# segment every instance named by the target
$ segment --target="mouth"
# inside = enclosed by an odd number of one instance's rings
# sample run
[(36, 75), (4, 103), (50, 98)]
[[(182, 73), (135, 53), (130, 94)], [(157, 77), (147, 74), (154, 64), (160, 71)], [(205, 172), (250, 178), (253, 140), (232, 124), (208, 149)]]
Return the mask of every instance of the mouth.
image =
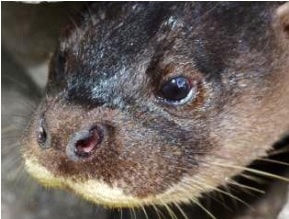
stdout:
[(41, 183), (44, 187), (63, 188), (69, 190), (71, 190), (78, 195), (87, 200), (108, 207), (112, 208), (127, 207), (134, 207), (143, 205), (143, 201), (131, 196), (125, 195), (121, 189), (116, 187), (110, 187), (105, 183), (97, 180), (77, 181), (74, 179), (66, 178), (53, 175), (50, 171), (45, 168), (45, 167), (38, 163), (36, 159), (26, 158), (25, 161), (25, 166), (27, 171), (30, 175)]
[(24, 156), (25, 160), (25, 166), (28, 173), (39, 182), (44, 186), (50, 188), (56, 188), (68, 190), (73, 192), (79, 196), (90, 202), (96, 203), (108, 208), (127, 208), (140, 207), (154, 205), (161, 205), (168, 204), (173, 202), (178, 203), (187, 203), (191, 202), (192, 198), (191, 197), (196, 195), (200, 191), (192, 191), (184, 193), (184, 188), (182, 188), (182, 185), (175, 185), (169, 188), (164, 192), (160, 194), (152, 195), (144, 197), (138, 197), (123, 193), (125, 192), (121, 188), (116, 185), (110, 186), (104, 182), (96, 179), (92, 179), (84, 181), (78, 179), (56, 176), (38, 162), (36, 158), (31, 158), (27, 156)]

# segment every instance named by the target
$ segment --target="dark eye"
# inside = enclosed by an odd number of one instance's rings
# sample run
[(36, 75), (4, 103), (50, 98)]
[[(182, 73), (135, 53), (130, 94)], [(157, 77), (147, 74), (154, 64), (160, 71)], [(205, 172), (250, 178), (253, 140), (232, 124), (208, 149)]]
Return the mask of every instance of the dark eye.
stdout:
[(194, 92), (192, 92), (192, 86), (188, 78), (187, 78), (183, 76), (179, 76), (179, 77), (172, 78), (162, 85), (159, 92), (159, 96), (170, 103), (179, 105), (184, 103), (191, 99), (192, 95), (193, 97)]
[(46, 148), (47, 146), (47, 137), (48, 139), (46, 128), (44, 123), (44, 119), (42, 117), (39, 122), (39, 124), (36, 131), (36, 138), (38, 143), (41, 148)]

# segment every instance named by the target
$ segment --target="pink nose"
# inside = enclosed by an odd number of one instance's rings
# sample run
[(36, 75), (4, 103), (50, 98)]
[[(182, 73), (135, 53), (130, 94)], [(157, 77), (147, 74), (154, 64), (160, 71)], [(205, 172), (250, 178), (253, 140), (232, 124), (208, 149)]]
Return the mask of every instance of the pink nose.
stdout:
[(99, 126), (95, 126), (88, 130), (82, 130), (73, 134), (71, 137), (66, 149), (66, 153), (69, 158), (73, 160), (77, 160), (89, 158), (93, 153), (95, 151), (99, 148), (103, 139), (103, 131)]

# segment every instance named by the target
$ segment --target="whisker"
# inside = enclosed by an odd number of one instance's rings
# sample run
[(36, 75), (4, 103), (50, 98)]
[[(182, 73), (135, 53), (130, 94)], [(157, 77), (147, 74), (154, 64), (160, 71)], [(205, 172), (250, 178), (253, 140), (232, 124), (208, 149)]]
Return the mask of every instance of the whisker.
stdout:
[(238, 186), (238, 187), (246, 189), (243, 191), (247, 191), (250, 190), (261, 194), (265, 194), (265, 191), (263, 190), (261, 190), (257, 188), (242, 184), (235, 181), (231, 179), (232, 180), (228, 181), (228, 183), (234, 185), (234, 186)]
[(100, 210), (100, 206), (98, 205), (94, 205), (96, 204), (90, 203), (89, 202), (87, 203), (92, 205), (90, 205), (92, 209), (92, 210), (96, 216), (97, 215), (101, 212)]
[[(238, 202), (242, 204), (246, 207), (249, 207), (246, 205), (248, 204), (244, 202), (243, 204), (242, 200), (240, 201), (235, 198), (233, 198), (229, 196), (228, 196), (230, 199), (233, 205), (234, 209), (237, 209), (238, 207)], [(231, 190), (232, 190), (231, 186), (230, 188), (226, 183), (223, 187), (226, 193), (228, 194), (232, 194)]]
[(3, 161), (2, 162), (2, 166), (8, 174), (10, 174), (14, 173), (13, 169), (15, 169), (15, 166), (20, 163), (21, 163), (21, 157), (19, 156), (14, 156), (16, 157), (12, 157), (12, 159), (6, 159)]
[(20, 142), (16, 142), (14, 143), (8, 144), (3, 147), (2, 150), (2, 155), (6, 155), (12, 151), (16, 152), (14, 151), (19, 152), (15, 150), (21, 147), (21, 146)]
[(120, 213), (120, 218), (123, 219), (123, 213), (122, 208), (119, 209)]
[(24, 166), (22, 165), (20, 166), (19, 166), (15, 169), (17, 170), (14, 170), (15, 173), (13, 177), (12, 188), (14, 188), (15, 191), (19, 185), (23, 185), (24, 180), (26, 179), (25, 174)]
[(157, 206), (153, 204), (152, 207), (153, 207), (155, 211), (158, 216), (158, 219), (162, 219), (164, 217), (161, 217), (161, 215), (164, 216), (161, 211), (157, 208)]
[(185, 219), (190, 219), (188, 217), (181, 207), (178, 203), (173, 203), (177, 208), (184, 218)]
[(150, 219), (149, 218), (145, 209), (141, 204), (141, 208), (144, 214), (146, 219)]
[(1, 133), (3, 137), (3, 133), (5, 136), (5, 134), (13, 131), (14, 133), (17, 129), (15, 128), (19, 128), (13, 124), (11, 124), (1, 129)]
[(2, 176), (6, 179), (10, 181), (14, 181), (20, 176), (16, 173), (19, 173), (21, 166), (22, 165), (16, 165), (20, 163), (20, 159), (16, 158), (12, 160), (6, 160), (2, 161)]
[(280, 161), (267, 158), (260, 158), (256, 160), (258, 160), (265, 161), (270, 163), (281, 164), (279, 165), (289, 166), (289, 163)]
[(257, 176), (250, 174), (241, 173), (240, 176), (251, 181), (255, 182), (259, 184), (268, 184), (268, 180), (264, 179), (266, 178), (262, 178), (259, 176)]
[(246, 171), (267, 177), (281, 180), (282, 181), (289, 182), (289, 178), (287, 178), (274, 174), (266, 172), (259, 170), (246, 167), (239, 166), (235, 165), (229, 165), (217, 163), (210, 163), (210, 164), (225, 168), (239, 169), (240, 170)]
[(218, 219), (206, 208), (197, 200), (192, 198), (193, 199), (190, 199), (192, 203), (196, 205), (202, 209), (211, 219)]
[(133, 217), (132, 216), (132, 212), (131, 208), (128, 208), (129, 212), (129, 218), (132, 219)]
[(243, 200), (236, 196), (232, 194), (229, 190), (230, 189), (226, 187), (228, 190), (228, 192), (227, 192), (223, 190), (210, 185), (202, 180), (200, 179), (198, 179), (193, 183), (200, 184), (204, 185), (205, 188), (208, 188), (212, 190), (216, 191), (225, 195), (229, 197), (233, 200), (235, 200), (241, 203), (247, 207), (251, 208), (251, 206)]
[[(221, 193), (217, 192), (216, 191), (216, 195), (219, 197), (214, 198), (213, 197), (213, 196), (210, 198), (220, 204), (227, 210), (231, 212), (233, 212), (233, 211), (230, 207), (225, 204), (225, 200), (224, 197), (225, 195)], [(219, 198), (220, 195), (220, 199), (217, 198)]]
[[(215, 201), (223, 206), (223, 207), (232, 212), (232, 209), (230, 208), (226, 205), (224, 204), (226, 203), (222, 202), (209, 193), (204, 193), (203, 195), (208, 197), (209, 199), (210, 201), (210, 199)], [(205, 184), (204, 183), (200, 184), (199, 182), (193, 181), (194, 183), (193, 187), (191, 184), (186, 184), (186, 186), (188, 189), (196, 187), (194, 188), (196, 188), (200, 190), (204, 190), (206, 188), (201, 184)]]
[(132, 209), (132, 212), (134, 216), (134, 219), (136, 219), (136, 215), (135, 208), (134, 207), (130, 208)]
[(171, 218), (172, 219), (177, 219), (177, 217), (173, 211), (169, 206), (169, 205), (163, 202), (162, 205), (165, 207)]
[(277, 149), (269, 152), (268, 154), (269, 156), (273, 156), (282, 154), (289, 153), (289, 148), (288, 147), (284, 147), (284, 148)]

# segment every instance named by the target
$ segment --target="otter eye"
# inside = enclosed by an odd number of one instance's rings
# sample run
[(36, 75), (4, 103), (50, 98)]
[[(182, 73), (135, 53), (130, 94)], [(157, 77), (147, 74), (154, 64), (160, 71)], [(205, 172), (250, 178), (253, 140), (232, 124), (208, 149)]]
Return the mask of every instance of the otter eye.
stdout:
[(46, 148), (47, 146), (47, 137), (48, 139), (46, 128), (44, 124), (44, 119), (42, 119), (44, 118), (40, 119), (39, 124), (37, 129), (36, 134), (37, 141), (40, 147), (42, 148)]
[(179, 76), (179, 77), (172, 78), (163, 84), (160, 89), (159, 93), (159, 97), (172, 104), (179, 105), (185, 103), (191, 99), (195, 92), (193, 92), (191, 83), (190, 83), (189, 79), (183, 76)]

